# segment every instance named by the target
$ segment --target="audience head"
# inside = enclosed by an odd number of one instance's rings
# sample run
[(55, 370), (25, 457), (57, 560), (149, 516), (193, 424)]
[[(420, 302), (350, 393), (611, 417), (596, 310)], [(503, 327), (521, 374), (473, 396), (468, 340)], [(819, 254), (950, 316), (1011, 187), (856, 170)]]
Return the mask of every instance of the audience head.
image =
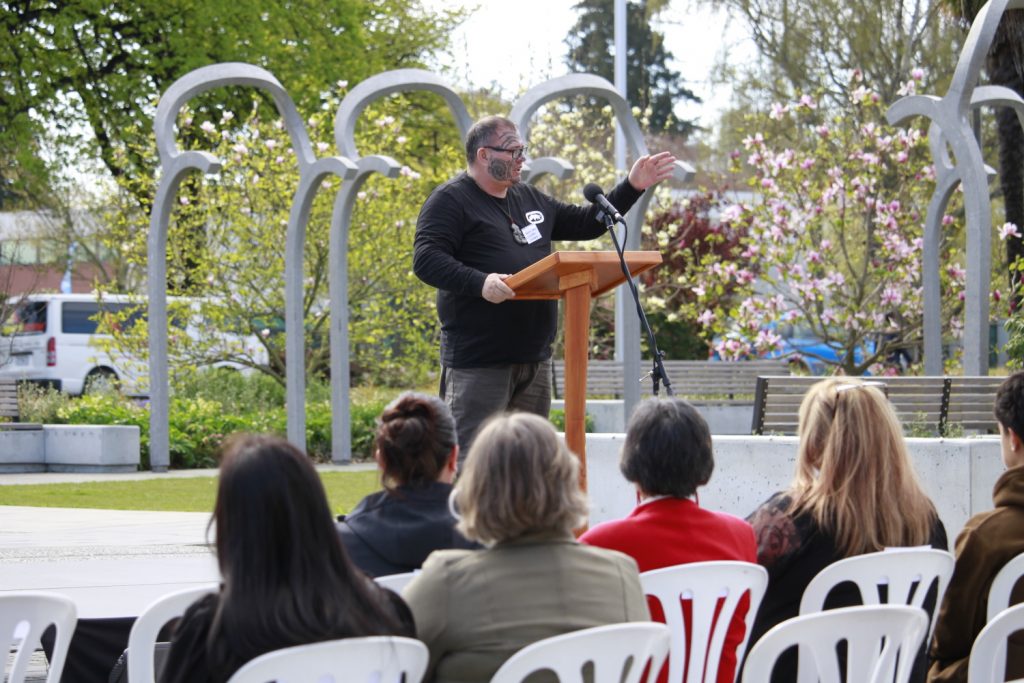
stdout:
[(711, 436), (706, 422), (697, 410), (687, 401), (676, 398), (659, 399), (655, 398), (643, 402), (636, 408), (629, 422), (621, 456), (620, 469), (627, 480), (631, 482), (646, 496), (664, 495), (685, 498), (693, 495), (698, 487), (706, 484), (710, 479), (714, 466)]
[(211, 631), (226, 638), (226, 651), (215, 656), (233, 665), (269, 649), (324, 639), (324, 634), (352, 634), (365, 635), (395, 633), (395, 617), (384, 611), (367, 578), (350, 562), (337, 534), (323, 485), (307, 455), (276, 436), (238, 434), (229, 438), (222, 449), (217, 496), (211, 525), (216, 526), (216, 549), (223, 582), (221, 597)]
[(799, 444), (796, 476), (793, 485), (794, 509), (810, 512), (819, 524), (836, 532), (840, 548), (849, 555), (880, 550), (887, 546), (921, 545), (928, 542), (935, 515), (934, 507), (919, 485), (904, 440), (899, 420), (878, 383), (849, 378), (834, 378), (815, 383), (805, 395), (799, 411)]
[(1024, 371), (1018, 371), (1007, 378), (998, 388), (994, 404), (994, 414), (999, 424), (1002, 438), (1003, 461), (1009, 468), (1024, 463), (1024, 451), (1022, 441), (1024, 437)]
[[(226, 580), (257, 575), (280, 577), (281, 557), (300, 558), (321, 550), (310, 550), (336, 534), (323, 486), (308, 457), (285, 440), (273, 436), (238, 434), (229, 438), (222, 449), (217, 497), (212, 523), (216, 525), (216, 544), (221, 570)], [(328, 550), (336, 544), (328, 543)]]
[(383, 485), (389, 490), (399, 486), (423, 487), (442, 478), (450, 482), (454, 471), (457, 437), (454, 419), (448, 406), (437, 397), (415, 392), (407, 392), (400, 395), (385, 408), (378, 421), (375, 442), (375, 454), (382, 472)]
[(586, 498), (579, 488), (579, 460), (566, 447), (550, 423), (536, 414), (512, 413), (491, 418), (476, 436), (455, 490), (454, 498), (460, 517), (458, 528), (467, 538), (488, 545), (514, 539), (530, 533), (547, 532), (570, 533), (585, 521), (587, 512)]

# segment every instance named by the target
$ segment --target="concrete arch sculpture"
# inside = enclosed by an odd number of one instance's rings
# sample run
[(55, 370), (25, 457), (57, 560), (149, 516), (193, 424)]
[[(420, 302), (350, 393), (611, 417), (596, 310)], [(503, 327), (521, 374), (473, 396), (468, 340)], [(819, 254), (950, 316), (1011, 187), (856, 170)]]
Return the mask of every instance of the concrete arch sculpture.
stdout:
[[(451, 112), (463, 138), (473, 122), (463, 102), (451, 87), (433, 73), (415, 69), (405, 69), (385, 72), (362, 81), (348, 93), (339, 106), (335, 119), (335, 137), (338, 150), (356, 164), (356, 173), (343, 185), (336, 198), (332, 216), (329, 251), (329, 294), (331, 303), (330, 336), (330, 354), (332, 413), (332, 462), (348, 462), (351, 458), (351, 422), (349, 408), (349, 337), (347, 244), (354, 204), (357, 194), (371, 174), (378, 173), (392, 179), (399, 175), (401, 165), (391, 157), (380, 155), (361, 156), (355, 144), (355, 127), (360, 116), (372, 102), (399, 92), (427, 91), (441, 96)], [(304, 376), (295, 378), (289, 372), (289, 428), (304, 419)], [(300, 335), (296, 343), (304, 341)]]
[[(531, 117), (543, 106), (549, 102), (578, 95), (593, 97), (607, 101), (622, 132), (630, 151), (637, 157), (649, 154), (643, 134), (629, 104), (608, 80), (592, 74), (569, 74), (546, 82), (530, 89), (516, 102), (509, 117), (518, 127), (524, 139), (528, 140)], [(616, 335), (622, 335), (623, 378), (641, 377), (640, 361), (641, 351), (639, 325), (627, 324), (633, 313), (627, 305), (625, 288), (621, 286), (616, 296)], [(623, 249), (638, 249), (643, 220), (652, 197), (652, 193), (645, 193), (625, 216), (629, 229)], [(624, 414), (627, 419), (640, 399), (640, 388), (637, 382), (623, 381)], [(532, 169), (564, 169), (568, 164), (563, 160), (551, 157), (534, 160)], [(676, 161), (673, 178), (684, 182), (692, 179), (695, 170), (684, 161)], [(526, 180), (534, 182), (533, 173)]]
[[(262, 89), (270, 94), (289, 134), (299, 164), (300, 180), (294, 196), (287, 229), (286, 248), (286, 325), (295, 330), (294, 320), (297, 313), (301, 332), (302, 284), (302, 262), (305, 227), (313, 197), (323, 179), (332, 174), (344, 178), (353, 177), (357, 170), (355, 164), (342, 157), (316, 158), (303, 122), (292, 100), (278, 80), (265, 69), (242, 63), (223, 63), (200, 68), (187, 74), (172, 84), (160, 99), (154, 121), (157, 146), (163, 170), (152, 211), (148, 241), (148, 284), (150, 375), (150, 448), (151, 468), (158, 472), (169, 467), (169, 404), (166, 263), (168, 223), (173, 201), (182, 180), (188, 172), (218, 173), (222, 164), (212, 153), (177, 150), (174, 129), (178, 113), (189, 100), (203, 92), (223, 86), (244, 86)], [(289, 344), (286, 349), (287, 368), (304, 368), (303, 349)], [(290, 438), (297, 445), (304, 446), (304, 439)], [(294, 437), (289, 420), (289, 436)]]
[[(887, 113), (888, 122), (896, 124), (921, 114), (930, 119), (929, 136), (936, 173), (936, 188), (930, 203), (926, 220), (923, 258), (925, 366), (926, 374), (942, 374), (939, 265), (939, 245), (941, 234), (941, 219), (952, 193), (958, 184), (963, 187), (967, 225), (967, 277), (966, 281), (963, 368), (966, 375), (988, 375), (989, 306), (992, 227), (988, 178), (993, 172), (986, 166), (970, 123), (970, 111), (983, 106), (1011, 106), (1024, 124), (1024, 100), (1011, 90), (997, 86), (977, 86), (981, 70), (1002, 15), (1007, 9), (1024, 9), (1024, 0), (990, 0), (979, 12), (972, 25), (946, 95), (940, 98), (932, 95), (913, 95), (901, 98), (891, 105)], [(952, 149), (955, 164), (950, 158), (946, 145)]]

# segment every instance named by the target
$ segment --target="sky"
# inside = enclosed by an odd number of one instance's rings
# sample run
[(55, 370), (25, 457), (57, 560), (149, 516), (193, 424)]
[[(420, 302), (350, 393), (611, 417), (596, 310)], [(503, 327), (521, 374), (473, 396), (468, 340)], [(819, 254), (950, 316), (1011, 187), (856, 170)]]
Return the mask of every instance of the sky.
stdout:
[[(438, 0), (427, 0), (427, 6), (460, 6), (477, 9), (452, 35), (452, 58), (441, 61), (454, 69), (455, 77), (480, 88), (496, 84), (510, 97), (523, 89), (569, 72), (563, 61), (567, 50), (565, 39), (575, 23), (574, 0)], [(722, 56), (724, 48), (728, 48), (730, 60), (744, 59), (754, 52), (738, 22), (730, 23), (726, 14), (703, 7), (693, 7), (693, 0), (674, 0), (660, 16), (655, 28), (665, 34), (666, 46), (676, 59), (672, 66), (680, 72), (689, 87), (704, 100), (703, 104), (682, 106), (676, 113), (686, 118), (697, 118), (702, 125), (710, 125), (730, 102), (731, 90), (720, 85), (713, 87), (709, 79), (716, 60)]]

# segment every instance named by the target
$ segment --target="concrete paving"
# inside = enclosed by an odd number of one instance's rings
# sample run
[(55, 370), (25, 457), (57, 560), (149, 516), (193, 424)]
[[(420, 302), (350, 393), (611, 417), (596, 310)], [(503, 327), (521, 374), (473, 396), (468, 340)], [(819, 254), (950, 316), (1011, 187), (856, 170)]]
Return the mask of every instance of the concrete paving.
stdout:
[[(218, 471), (211, 469), (174, 471), (163, 473), (142, 472), (122, 474), (88, 473), (46, 473), (0, 474), (0, 575), (3, 579), (0, 591), (35, 589), (58, 586), (81, 603), (79, 612), (98, 608), (78, 595), (101, 582), (125, 582), (126, 578), (115, 576), (117, 564), (152, 566), (169, 573), (164, 584), (171, 591), (181, 587), (176, 582), (199, 579), (183, 575), (182, 567), (195, 571), (216, 574), (207, 534), (210, 513), (204, 512), (164, 512), (3, 506), (3, 486), (13, 485), (69, 483), (87, 481), (129, 481), (155, 478), (214, 477)], [(139, 599), (158, 578), (151, 574), (146, 580), (118, 591), (125, 600)], [(45, 658), (38, 652), (30, 665), (28, 681), (45, 681)], [(321, 465), (319, 471), (366, 471), (375, 469), (374, 462), (348, 465)], [(74, 585), (66, 585), (67, 576), (75, 576)]]

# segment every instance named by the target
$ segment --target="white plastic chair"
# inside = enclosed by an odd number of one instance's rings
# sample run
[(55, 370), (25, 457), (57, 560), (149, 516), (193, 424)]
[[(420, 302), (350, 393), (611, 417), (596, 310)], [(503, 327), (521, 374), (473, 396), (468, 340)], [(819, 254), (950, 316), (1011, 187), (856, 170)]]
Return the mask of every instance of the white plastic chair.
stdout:
[[(906, 605), (921, 608), (931, 586), (937, 582), (935, 609), (929, 619), (926, 639), (930, 640), (935, 621), (934, 614), (941, 603), (955, 564), (953, 555), (947, 551), (925, 547), (895, 548), (846, 558), (824, 568), (810, 582), (802, 595), (799, 614), (806, 615), (821, 611), (830, 592), (840, 583), (851, 582), (857, 586), (863, 605)], [(900, 669), (911, 669), (917, 653), (911, 653), (901, 659)], [(798, 683), (814, 683), (807, 673), (798, 671)], [(882, 603), (881, 586), (886, 586), (886, 602)], [(800, 659), (805, 657), (801, 648)]]
[(46, 683), (59, 683), (71, 639), (76, 626), (77, 612), (75, 604), (65, 596), (41, 592), (19, 592), (0, 595), (0, 652), (8, 653), (13, 649), (15, 653), (7, 683), (20, 683), (24, 681), (32, 654), (39, 646), (42, 633), (51, 625), (55, 625), (56, 633)]
[[(802, 596), (799, 615), (804, 615), (822, 611), (828, 593), (840, 583), (849, 582), (856, 584), (864, 605), (894, 604), (921, 607), (930, 587), (937, 581), (936, 607), (940, 604), (953, 571), (954, 559), (951, 553), (933, 548), (896, 548), (887, 550), (850, 557), (831, 564), (819, 572), (809, 583)], [(880, 586), (887, 586), (887, 603), (881, 603)], [(934, 620), (930, 620), (928, 635), (929, 639), (934, 626)]]
[(160, 631), (170, 620), (181, 616), (190, 605), (206, 595), (217, 591), (217, 586), (213, 584), (199, 588), (191, 588), (164, 596), (151, 603), (134, 622), (129, 635), (127, 672), (129, 683), (155, 683), (155, 672), (154, 649)]
[[(897, 654), (902, 662), (910, 662), (922, 643), (928, 622), (927, 614), (919, 607), (885, 605), (839, 608), (789, 619), (769, 630), (751, 649), (744, 664), (743, 683), (767, 683), (770, 679), (773, 666), (780, 655), (792, 646), (799, 646), (801, 652), (800, 669), (810, 674), (811, 679), (823, 683), (839, 683), (843, 680), (860, 683), (908, 683), (911, 666), (901, 664), (896, 673)], [(845, 676), (841, 674), (836, 646), (841, 641), (847, 642)]]
[[(669, 662), (669, 683), (680, 683), (716, 680), (725, 638), (740, 599), (745, 594), (749, 593), (750, 605), (745, 617), (745, 631), (743, 641), (737, 646), (736, 662), (742, 661), (754, 619), (766, 590), (768, 579), (767, 571), (759, 565), (740, 561), (714, 561), (693, 563), (648, 571), (641, 574), (641, 584), (645, 593), (659, 601), (672, 634)], [(686, 600), (691, 606), (691, 632), (687, 633), (681, 600)], [(721, 611), (716, 622), (715, 615), (719, 600), (723, 600)], [(689, 675), (684, 679), (684, 671)]]
[(669, 652), (671, 632), (667, 625), (651, 622), (631, 622), (583, 629), (548, 638), (524, 647), (507, 660), (492, 677), (490, 683), (520, 683), (535, 671), (550, 670), (557, 676), (559, 683), (582, 683), (584, 666), (593, 663), (593, 683), (638, 683), (649, 661), (650, 665), (649, 680), (653, 681), (657, 676)]
[(416, 576), (417, 572), (409, 572), (375, 577), (376, 583), (382, 587), (393, 591), (396, 593), (401, 594), (405, 586)]
[(286, 648), (263, 654), (244, 665), (229, 679), (228, 683), (267, 683), (271, 681), (282, 683), (322, 683), (332, 677), (335, 683), (360, 683), (372, 681), (380, 683), (399, 683), (404, 673), (404, 683), (420, 683), (425, 673), (429, 658), (427, 647), (420, 641), (405, 637), (374, 636), (333, 640)]
[(978, 635), (972, 646), (968, 668), (968, 683), (1003, 683), (1005, 679), (1006, 645), (1008, 637), (1016, 631), (1024, 629), (1024, 605), (1019, 605), (1002, 610), (996, 617), (991, 619)]
[(991, 621), (1001, 612), (1011, 606), (1010, 602), (1013, 590), (1019, 580), (1024, 574), (1024, 553), (1021, 553), (1005, 564), (996, 575), (991, 585), (988, 596), (986, 621)]

